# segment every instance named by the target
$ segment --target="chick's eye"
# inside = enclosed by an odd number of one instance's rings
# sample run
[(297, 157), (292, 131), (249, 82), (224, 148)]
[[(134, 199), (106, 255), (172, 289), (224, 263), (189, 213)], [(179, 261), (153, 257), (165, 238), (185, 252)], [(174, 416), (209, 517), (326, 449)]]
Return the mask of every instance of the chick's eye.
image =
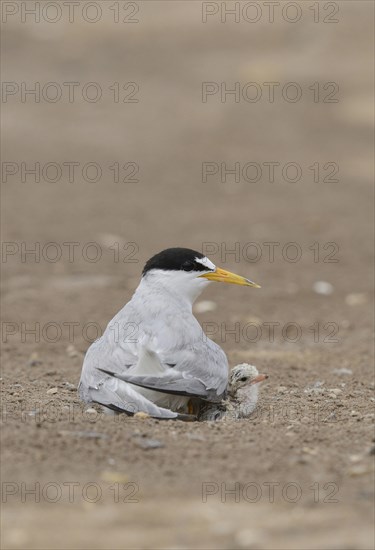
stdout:
[(244, 382), (248, 380), (248, 378), (247, 377), (243, 377), (239, 379), (241, 382)]

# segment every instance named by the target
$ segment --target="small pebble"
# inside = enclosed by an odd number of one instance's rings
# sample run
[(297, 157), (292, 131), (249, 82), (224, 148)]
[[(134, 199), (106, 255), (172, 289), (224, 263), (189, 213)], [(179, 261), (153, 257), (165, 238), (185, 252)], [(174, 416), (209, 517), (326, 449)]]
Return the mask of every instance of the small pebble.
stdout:
[(305, 465), (311, 463), (311, 458), (306, 456), (298, 456), (300, 457), (296, 457), (292, 462), (296, 463), (294, 464), (298, 464)]
[(345, 298), (345, 301), (347, 305), (352, 306), (362, 305), (366, 303), (367, 299), (366, 294), (362, 293), (350, 293), (352, 294), (348, 294)]
[(318, 380), (314, 382), (309, 385), (308, 388), (312, 388), (314, 389), (322, 387), (324, 384), (324, 382), (319, 380)]
[(126, 483), (129, 481), (129, 477), (127, 475), (120, 472), (116, 472), (106, 470), (102, 472), (100, 476), (101, 480), (110, 483)]
[(136, 441), (136, 445), (141, 448), (145, 450), (155, 449), (165, 447), (164, 443), (156, 439), (144, 438), (140, 438)]
[(99, 243), (103, 246), (108, 247), (113, 249), (114, 244), (125, 245), (126, 241), (121, 236), (113, 234), (107, 233), (101, 233), (97, 235), (97, 239)]
[(58, 392), (58, 388), (56, 387), (52, 387), (54, 388), (49, 388), (51, 389), (47, 390), (47, 394), (56, 394)]
[(316, 281), (313, 285), (313, 289), (315, 293), (322, 295), (326, 295), (327, 296), (332, 294), (334, 290), (334, 288), (332, 284), (328, 282), (324, 281)]
[(75, 437), (91, 439), (105, 439), (109, 437), (105, 434), (93, 431), (76, 431), (62, 430), (58, 432), (60, 435), (65, 436), (69, 435)]
[(264, 541), (264, 536), (260, 531), (256, 531), (251, 529), (244, 529), (236, 533), (235, 538), (236, 543), (240, 548), (249, 549), (247, 550), (258, 549), (263, 547), (262, 541)]
[(75, 347), (73, 345), (69, 345), (66, 349), (67, 354), (70, 358), (74, 358), (79, 356), (79, 354)]
[(359, 455), (350, 455), (349, 458), (350, 462), (355, 463), (357, 463), (361, 461), (362, 459), (363, 458)]
[(187, 435), (188, 439), (200, 441), (205, 441), (205, 437), (199, 434), (192, 433), (188, 433)]
[(140, 411), (134, 414), (134, 418), (141, 420), (145, 420), (151, 418), (149, 414), (142, 411)]
[(302, 453), (303, 452), (307, 454), (313, 455), (313, 456), (317, 455), (317, 451), (318, 450), (307, 447), (303, 447), (302, 449)]
[(317, 393), (319, 394), (324, 393), (325, 389), (323, 388), (324, 382), (318, 380), (308, 385), (304, 391), (304, 393)]
[(364, 465), (356, 465), (349, 469), (348, 472), (350, 476), (355, 477), (367, 474), (372, 472), (372, 469)]
[(346, 368), (335, 368), (334, 370), (333, 368), (333, 373), (339, 375), (339, 376), (348, 375), (352, 375), (353, 373), (354, 372), (350, 369)]
[(29, 360), (28, 359), (28, 364), (30, 367), (34, 367), (42, 364), (42, 362), (39, 358), (38, 354), (35, 352), (31, 354)]

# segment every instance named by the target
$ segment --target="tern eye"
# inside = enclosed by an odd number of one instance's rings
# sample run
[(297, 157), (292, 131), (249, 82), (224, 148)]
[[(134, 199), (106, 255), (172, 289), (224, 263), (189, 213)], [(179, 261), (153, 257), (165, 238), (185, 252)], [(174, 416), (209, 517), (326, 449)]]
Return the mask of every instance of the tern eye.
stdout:
[(239, 379), (239, 381), (244, 382), (248, 380), (248, 378), (247, 377), (243, 377)]
[(186, 271), (190, 271), (194, 270), (195, 266), (193, 262), (189, 260), (186, 260), (182, 265), (182, 269)]

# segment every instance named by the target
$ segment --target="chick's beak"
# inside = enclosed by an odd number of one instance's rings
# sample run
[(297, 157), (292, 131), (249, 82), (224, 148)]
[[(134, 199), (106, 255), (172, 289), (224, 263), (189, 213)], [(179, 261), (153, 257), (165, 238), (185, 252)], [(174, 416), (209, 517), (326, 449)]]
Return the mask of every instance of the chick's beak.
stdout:
[(198, 276), (204, 278), (205, 278), (211, 281), (215, 281), (220, 282), (235, 284), (244, 286), (248, 286), (256, 288), (261, 288), (259, 285), (243, 277), (230, 272), (220, 268), (216, 268), (215, 272), (211, 272)]
[(267, 379), (268, 379), (268, 375), (266, 374), (260, 374), (254, 378), (250, 383), (251, 385), (262, 382)]

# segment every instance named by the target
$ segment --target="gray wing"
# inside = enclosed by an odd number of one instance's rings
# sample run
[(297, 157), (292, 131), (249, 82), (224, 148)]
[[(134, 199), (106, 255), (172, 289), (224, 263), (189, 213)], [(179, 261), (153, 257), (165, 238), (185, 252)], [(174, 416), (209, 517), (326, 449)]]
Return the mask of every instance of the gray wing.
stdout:
[(198, 380), (192, 379), (188, 379), (181, 377), (175, 378), (177, 377), (168, 373), (164, 376), (160, 377), (146, 376), (135, 376), (123, 374), (119, 374), (103, 369), (98, 369), (102, 372), (136, 386), (145, 388), (160, 392), (168, 393), (174, 395), (178, 395), (190, 397), (197, 397), (210, 400), (217, 400), (217, 395), (215, 390), (209, 390)]
[(158, 406), (144, 397), (144, 396), (132, 389), (132, 387), (126, 384), (121, 384), (121, 388), (118, 387), (118, 381), (113, 379), (109, 381), (105, 379), (95, 387), (90, 387), (90, 401), (97, 403), (117, 412), (122, 412), (132, 416), (138, 412), (144, 412), (155, 418), (164, 419), (173, 419), (190, 420), (195, 419), (195, 416), (180, 414)]
[[(120, 400), (128, 402), (129, 382), (126, 376), (134, 376), (132, 389), (134, 393), (141, 393), (146, 400), (142, 405), (146, 413), (155, 405), (161, 408), (178, 410), (186, 404), (186, 399), (193, 396), (219, 402), (225, 392), (228, 381), (228, 362), (225, 354), (219, 346), (207, 338), (196, 319), (191, 314), (181, 313), (176, 324), (176, 310), (165, 311), (166, 307), (163, 303), (162, 316), (153, 316), (142, 317), (140, 308), (134, 308), (131, 301), (109, 324), (103, 336), (91, 345), (85, 357), (79, 388), (80, 397), (85, 401), (95, 401), (105, 405), (117, 406), (111, 393), (106, 394), (107, 389), (115, 393)], [(129, 329), (133, 325), (138, 327), (135, 340), (130, 342)], [(128, 332), (124, 335), (123, 327), (127, 328)], [(116, 381), (116, 388), (109, 381)], [(122, 401), (119, 408), (125, 408)], [(121, 333), (115, 332), (118, 326)], [(103, 373), (98, 369), (102, 369), (108, 373)]]
[(171, 375), (167, 380), (170, 391), (177, 390), (184, 385), (191, 396), (203, 397), (208, 400), (216, 401), (221, 400), (226, 391), (228, 383), (228, 364), (226, 356), (222, 349), (216, 344), (207, 338), (206, 341), (197, 342), (192, 346), (175, 353), (175, 366), (172, 370), (175, 381)]
[(218, 394), (216, 390), (207, 388), (205, 384), (199, 379), (183, 377), (181, 373), (177, 371), (167, 372), (161, 376), (139, 376), (128, 374), (120, 374), (104, 369), (98, 369), (102, 372), (123, 381), (133, 385), (164, 393), (189, 397), (195, 397), (214, 402), (219, 402), (224, 398), (224, 394)]
[(115, 370), (99, 367), (98, 370), (117, 379), (139, 387), (167, 394), (201, 398), (208, 401), (219, 402), (223, 399), (227, 388), (228, 368), (225, 354), (217, 345), (207, 339), (207, 343), (197, 343), (182, 350), (176, 350), (172, 352), (159, 354), (144, 347), (142, 351), (136, 368), (131, 368), (124, 372), (116, 372)]

